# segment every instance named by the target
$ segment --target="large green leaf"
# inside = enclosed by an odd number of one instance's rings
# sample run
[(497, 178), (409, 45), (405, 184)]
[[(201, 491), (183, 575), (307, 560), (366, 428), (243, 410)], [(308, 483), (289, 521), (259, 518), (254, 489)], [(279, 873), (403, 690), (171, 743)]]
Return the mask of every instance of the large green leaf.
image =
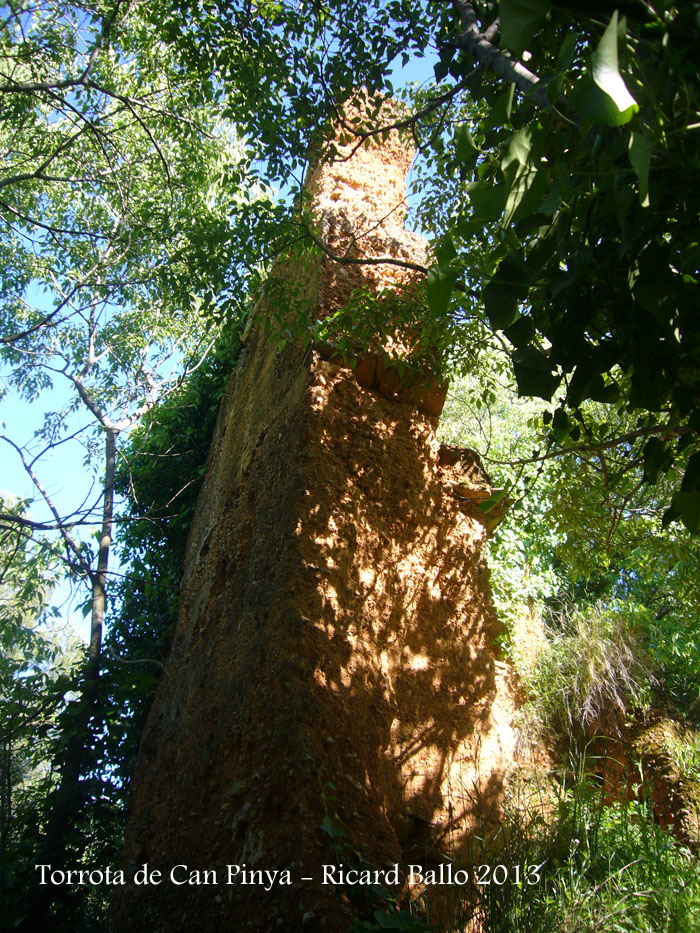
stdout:
[(499, 7), (499, 12), (503, 45), (516, 55), (520, 55), (527, 47), (538, 28), (544, 20), (551, 7), (550, 0), (501, 0)]
[(700, 492), (695, 491), (691, 492), (685, 492), (681, 491), (676, 493), (673, 497), (671, 507), (664, 516), (664, 523), (668, 523), (668, 518), (674, 518), (679, 517), (687, 529), (694, 534), (700, 532)]
[(522, 261), (515, 255), (505, 257), (499, 265), (495, 274), (483, 290), (482, 295), (485, 309), (492, 327), (496, 329), (503, 329), (512, 324), (518, 312), (518, 303), (526, 297), (529, 283), (529, 277)]
[(508, 190), (505, 185), (493, 184), (486, 181), (471, 182), (466, 187), (473, 209), (470, 221), (484, 224), (499, 218), (503, 213), (508, 195)]
[(551, 399), (561, 380), (560, 376), (553, 372), (553, 367), (551, 361), (543, 351), (532, 346), (521, 350), (517, 350), (513, 355), (513, 367), (518, 387), (519, 395), (542, 398), (547, 401)]
[(461, 124), (456, 130), (454, 135), (455, 157), (458, 163), (465, 164), (470, 164), (478, 155), (479, 150), (475, 143), (469, 130), (465, 124)]
[(449, 304), (459, 272), (452, 268), (444, 269), (437, 267), (432, 267), (429, 271), (427, 277), (427, 299), (428, 307), (432, 315), (438, 318), (443, 316)]
[(690, 456), (685, 471), (681, 486), (681, 490), (685, 492), (695, 491), (700, 493), (700, 452), (696, 452)]
[(501, 169), (509, 189), (503, 214), (503, 226), (509, 225), (511, 221), (520, 219), (533, 209), (544, 192), (547, 180), (543, 175), (538, 179), (537, 128), (529, 125), (515, 133), (511, 140), (506, 154), (501, 163)]
[(628, 122), (640, 108), (629, 92), (619, 71), (618, 62), (618, 13), (615, 11), (592, 58), (592, 77), (595, 84), (603, 93), (608, 100), (599, 101), (599, 105), (595, 108), (596, 96), (591, 97), (591, 101), (597, 112), (597, 117), (602, 122), (618, 125)]
[(644, 475), (645, 481), (652, 483), (656, 483), (660, 474), (666, 473), (673, 463), (673, 458), (668, 444), (657, 437), (651, 437), (646, 441), (643, 452), (644, 462)]
[(533, 338), (535, 334), (535, 327), (531, 318), (524, 315), (518, 318), (509, 326), (503, 331), (506, 337), (514, 347), (519, 348), (527, 346)]
[(532, 145), (532, 137), (533, 129), (530, 124), (513, 135), (510, 141), (507, 153), (501, 163), (501, 167), (504, 173), (514, 163), (522, 167), (528, 165), (530, 161)]

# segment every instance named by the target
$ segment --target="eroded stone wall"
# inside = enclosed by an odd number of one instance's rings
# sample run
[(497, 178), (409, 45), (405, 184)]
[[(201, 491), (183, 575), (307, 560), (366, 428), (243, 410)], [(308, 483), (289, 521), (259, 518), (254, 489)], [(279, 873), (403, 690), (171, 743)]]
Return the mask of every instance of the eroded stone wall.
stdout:
[[(364, 904), (357, 890), (323, 882), (323, 864), (356, 864), (358, 855), (377, 868), (465, 853), (473, 827), (496, 816), (502, 788), (515, 757), (514, 702), (507, 669), (493, 652), (499, 626), (491, 606), (487, 570), (480, 554), (487, 531), (477, 505), (489, 483), (474, 460), (438, 448), (434, 418), (417, 410), (418, 401), (384, 393), (339, 361), (327, 360), (311, 348), (288, 343), (283, 349), (265, 327), (263, 304), (225, 396), (187, 553), (183, 606), (171, 654), (147, 723), (137, 765), (125, 850), (125, 864), (161, 870), (166, 878), (173, 865), (215, 872), (219, 885), (129, 885), (115, 895), (111, 924), (118, 930), (344, 930)], [(359, 150), (348, 161), (320, 168), (309, 182), (334, 250), (350, 235), (354, 254), (397, 255), (424, 258), (424, 243), (400, 228), (403, 179), (411, 159), (396, 133), (387, 144)], [(337, 266), (328, 261), (307, 283), (328, 307), (344, 299), (359, 274), (379, 288), (410, 273), (387, 266)], [(291, 885), (226, 885), (227, 865), (290, 873)], [(355, 236), (369, 224), (372, 237)]]
[[(354, 138), (346, 142), (336, 141), (337, 155), (333, 162), (323, 161), (312, 167), (304, 185), (311, 198), (312, 213), (322, 240), (331, 254), (346, 260), (372, 260), (368, 265), (334, 261), (329, 255), (325, 258), (320, 292), (322, 313), (347, 303), (355, 289), (364, 286), (378, 293), (382, 288), (402, 286), (416, 276), (410, 268), (378, 262), (383, 256), (409, 264), (425, 265), (427, 261), (427, 241), (404, 226), (407, 214), (406, 177), (413, 160), (414, 150), (407, 137), (394, 130), (380, 144), (370, 138), (368, 146)], [(385, 102), (379, 121), (389, 126), (404, 114), (398, 106)], [(362, 109), (347, 106), (344, 116), (345, 127), (351, 127), (354, 119), (362, 119)], [(339, 141), (349, 132), (340, 124), (336, 129)]]

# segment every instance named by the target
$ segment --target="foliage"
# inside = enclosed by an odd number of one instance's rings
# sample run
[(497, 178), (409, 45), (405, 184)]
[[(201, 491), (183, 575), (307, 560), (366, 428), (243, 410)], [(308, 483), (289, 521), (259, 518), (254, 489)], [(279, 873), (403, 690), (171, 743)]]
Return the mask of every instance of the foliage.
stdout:
[[(518, 397), (511, 373), (500, 356), (485, 354), (479, 373), (454, 380), (441, 431), (445, 440), (482, 450), (486, 466), (516, 500), (489, 546), (494, 591), (510, 628), (509, 647), (518, 660), (529, 697), (522, 726), (538, 729), (580, 763), (586, 761), (587, 744), (594, 733), (613, 734), (630, 718), (660, 702), (695, 718), (700, 687), (700, 657), (698, 653), (697, 540), (681, 527), (662, 527), (663, 501), (668, 489), (643, 484), (644, 457), (610, 451), (578, 452), (543, 459), (529, 456), (530, 447), (542, 445), (542, 418), (536, 403)], [(492, 862), (525, 865), (544, 863), (541, 886), (490, 886), (481, 890), (481, 903), (456, 905), (454, 929), (460, 929), (468, 919), (490, 930), (693, 930), (700, 920), (700, 883), (694, 855), (655, 825), (651, 809), (642, 801), (604, 805), (597, 776), (571, 772), (554, 802), (549, 792), (528, 784), (527, 799), (514, 800), (499, 831)], [(547, 620), (537, 658), (523, 657), (518, 637), (526, 618)], [(689, 781), (696, 781), (696, 743), (686, 738), (665, 750)], [(603, 417), (603, 406), (588, 402), (585, 414), (590, 419)]]
[(317, 7), (285, 0), (258, 5), (253, 17), (246, 2), (214, 2), (205, 8), (191, 0), (176, 5), (164, 0), (148, 5), (151, 29), (178, 51), (183, 67), (209, 85), (211, 96), (219, 99), (222, 112), (257, 142), (259, 156), (266, 164), (270, 175), (290, 182), (311, 155), (322, 150), (329, 119), (337, 114), (337, 106), (361, 86), (369, 92), (392, 89), (388, 74), (392, 62), (399, 57), (405, 63), (413, 56), (422, 57), (431, 41), (435, 17), (430, 4), (374, 0), (331, 0)]
[[(680, 517), (690, 530), (697, 530), (700, 501), (700, 453), (697, 449), (697, 350), (698, 206), (693, 200), (698, 172), (698, 3), (627, 4), (629, 17), (620, 19), (612, 3), (590, 11), (575, 3), (534, 2), (429, 4), (378, 3), (369, 0), (340, 8), (335, 1), (308, 10), (284, 3), (262, 7), (252, 22), (241, 5), (214, 6), (199, 16), (189, 7), (157, 11), (163, 33), (172, 40), (188, 67), (198, 67), (223, 95), (222, 105), (264, 145), (261, 154), (280, 175), (319, 146), (328, 119), (354, 89), (365, 83), (369, 91), (391, 92), (391, 58), (418, 56), (432, 42), (437, 48), (436, 83), (419, 93), (412, 117), (398, 122), (411, 128), (426, 158), (415, 189), (426, 194), (416, 212), (421, 226), (435, 236), (435, 262), (429, 273), (427, 313), (439, 319), (452, 299), (453, 320), (467, 322), (476, 317), (504, 338), (521, 394), (548, 399), (562, 389), (550, 429), (550, 445), (619, 446), (642, 439), (646, 483), (653, 483), (675, 463), (684, 478), (670, 490), (667, 521)], [(580, 407), (589, 399), (634, 422), (625, 434), (617, 436), (605, 420), (587, 423)], [(366, 117), (344, 127), (359, 143), (385, 130), (372, 107)], [(527, 50), (534, 74), (492, 44), (499, 13), (502, 38), (516, 56)], [(465, 347), (473, 330), (468, 326), (453, 341)]]
[(207, 457), (221, 398), (241, 349), (239, 326), (230, 325), (223, 333), (208, 361), (193, 375), (187, 386), (152, 411), (132, 435), (122, 453), (116, 489), (127, 498), (127, 521), (120, 537), (120, 556), (129, 573), (113, 586), (116, 606), (110, 615), (105, 645), (106, 665), (109, 671), (103, 702), (111, 717), (105, 740), (108, 767), (123, 787), (128, 785), (144, 718), (169, 647), (180, 604), (180, 588), (188, 531), (206, 466)]
[[(515, 501), (489, 545), (489, 560), (499, 612), (509, 625), (508, 648), (517, 659), (529, 697), (522, 726), (539, 729), (580, 763), (586, 760), (587, 743), (594, 733), (615, 734), (626, 719), (660, 702), (695, 718), (700, 687), (700, 655), (696, 649), (700, 619), (697, 600), (698, 541), (683, 528), (661, 526), (668, 486), (643, 484), (644, 459), (640, 449), (581, 451), (539, 458), (547, 430), (536, 402), (518, 397), (512, 373), (499, 353), (483, 353), (478, 372), (454, 379), (440, 431), (444, 440), (477, 448), (498, 485), (505, 485)], [(461, 929), (468, 920), (491, 930), (693, 930), (700, 920), (700, 882), (693, 854), (656, 826), (651, 811), (643, 801), (604, 806), (597, 777), (582, 772), (563, 784), (554, 803), (546, 788), (514, 802), (499, 831), (491, 861), (523, 865), (543, 864), (542, 885), (482, 887), (480, 904), (456, 904), (454, 929)], [(689, 780), (696, 781), (696, 747), (686, 740), (666, 750)], [(525, 655), (520, 637), (527, 619), (547, 620), (537, 658)], [(606, 417), (605, 406), (589, 402), (582, 406), (589, 421)], [(613, 428), (623, 434), (630, 426), (622, 416)]]
[(549, 472), (553, 464), (519, 464), (523, 448), (533, 443), (533, 426), (539, 419), (539, 404), (527, 399), (519, 399), (507, 361), (496, 351), (480, 354), (476, 371), (465, 376), (454, 373), (439, 429), (440, 440), (477, 450), (496, 485), (505, 487), (513, 501), (496, 533), (488, 543), (488, 556), (494, 600), (500, 617), (507, 624), (510, 653), (517, 649), (513, 642), (519, 622), (531, 612), (540, 617), (563, 585), (561, 574), (557, 572), (557, 550), (562, 536), (558, 526), (550, 521), (553, 502), (548, 485)]
[[(689, 530), (697, 530), (696, 384), (698, 331), (692, 309), (697, 300), (697, 209), (686, 200), (691, 178), (697, 177), (699, 150), (693, 129), (698, 110), (697, 72), (692, 62), (698, 39), (697, 4), (640, 6), (640, 18), (619, 22), (616, 13), (605, 26), (594, 14), (571, 13), (545, 1), (532, 4), (502, 4), (502, 34), (516, 43), (516, 53), (527, 46), (554, 107), (534, 110), (526, 93), (523, 100), (485, 78), (480, 87), (488, 107), (465, 108), (449, 145), (437, 139), (431, 172), (454, 179), (448, 194), (451, 210), (447, 230), (431, 227), (441, 239), (440, 275), (464, 275), (478, 294), (489, 325), (506, 338), (520, 394), (550, 399), (560, 388), (559, 405), (550, 420), (549, 444), (596, 449), (617, 444), (624, 453), (629, 442), (642, 438), (646, 482), (653, 483), (676, 463), (685, 473), (666, 518), (682, 517)], [(473, 65), (456, 42), (445, 45), (440, 71), (461, 79)], [(581, 406), (587, 399), (606, 404), (615, 419), (631, 420), (629, 429), (618, 436), (605, 418), (589, 422)], [(618, 71), (618, 51), (634, 101)], [(474, 237), (482, 244), (474, 257)]]
[[(49, 697), (36, 761), (59, 757), (66, 739), (85, 743), (82, 790), (90, 808), (65, 847), (74, 858), (99, 861), (113, 851), (138, 731), (174, 619), (185, 533), (228, 360), (237, 355), (235, 334), (186, 391), (182, 383), (204, 357), (223, 317), (235, 318), (263, 259), (293, 238), (306, 253), (318, 246), (300, 198), (294, 223), (270, 206), (254, 179), (256, 167), (291, 187), (309, 155), (334, 152), (327, 130), (343, 101), (360, 86), (391, 94), (391, 65), (437, 49), (436, 80), (416, 93), (403, 128), (412, 131), (424, 161), (416, 176), (417, 223), (434, 238), (433, 262), (407, 321), (428, 336), (428, 349), (463, 365), (480, 436), (488, 416), (497, 427), (487, 452), (517, 501), (492, 547), (497, 595), (512, 617), (578, 604), (577, 627), (556, 634), (542, 663), (541, 697), (551, 687), (553, 718), (584, 720), (639, 693), (640, 656), (614, 650), (633, 617), (646, 653), (679, 704), (691, 712), (699, 694), (700, 644), (696, 533), (700, 527), (698, 264), (698, 56), (700, 3), (636, 3), (587, 5), (556, 0), (432, 3), (327, 0), (323, 3), (184, 3), (41, 3), (13, 3), (0, 13), (0, 92), (3, 98), (0, 183), (0, 325), (3, 361), (25, 397), (34, 398), (56, 378), (67, 378), (100, 426), (115, 434), (147, 419), (129, 438), (119, 484), (133, 495), (123, 549), (131, 574), (122, 586), (89, 727), (78, 737), (75, 711), (64, 709), (49, 666), (54, 648), (23, 623), (8, 623), (1, 681), (14, 705)], [(570, 827), (553, 859), (555, 884), (527, 903), (515, 897), (518, 924), (629, 929), (680, 929), (697, 921), (697, 883), (685, 854), (650, 826), (644, 812), (588, 807), (585, 781), (565, 798), (557, 828)], [(8, 576), (29, 617), (40, 617), (53, 573), (25, 540), (21, 513), (3, 510), (20, 530), (14, 552), (31, 585)], [(332, 321), (353, 353), (356, 334), (382, 345), (396, 323), (391, 300), (377, 304), (358, 300)], [(343, 130), (360, 143), (384, 131), (377, 108)], [(49, 446), (68, 436), (64, 413), (49, 413), (42, 436)], [(688, 883), (672, 912), (659, 893), (674, 871)], [(94, 553), (82, 541), (72, 555), (90, 577)], [(21, 741), (11, 752), (12, 769), (29, 751)], [(514, 404), (512, 377), (520, 395), (549, 403)], [(539, 79), (515, 59), (527, 57)], [(499, 29), (506, 56), (493, 44)], [(168, 405), (147, 415), (165, 395)]]
[[(359, 913), (349, 928), (349, 933), (362, 933), (366, 931), (395, 930), (407, 933), (428, 933), (431, 929), (415, 910), (401, 907), (402, 897), (398, 896), (382, 883), (349, 885), (347, 899)], [(377, 869), (352, 842), (348, 829), (335, 810), (336, 786), (330, 781), (321, 781), (321, 792), (325, 813), (321, 828), (327, 838), (328, 845), (340, 864), (357, 873), (367, 872), (370, 878)]]
[[(39, 4), (15, 4), (5, 12), (0, 29), (0, 92), (9, 104), (0, 126), (0, 143), (5, 154), (0, 175), (2, 225), (0, 252), (8, 270), (0, 286), (0, 353), (7, 377), (29, 401), (56, 380), (67, 380), (74, 394), (65, 410), (47, 412), (29, 456), (16, 438), (2, 438), (15, 449), (53, 514), (54, 524), (63, 521), (39, 484), (43, 457), (56, 446), (81, 436), (89, 457), (139, 420), (160, 398), (175, 390), (207, 355), (223, 318), (241, 308), (247, 282), (257, 277), (260, 256), (248, 250), (248, 218), (252, 209), (262, 217), (270, 216), (270, 202), (250, 172), (250, 162), (232, 124), (221, 117), (195, 77), (182, 72), (170, 49), (150, 36), (141, 4), (65, 5), (48, 0)], [(60, 530), (79, 570), (89, 578), (95, 556), (90, 542), (70, 542), (65, 521)], [(94, 433), (82, 432), (70, 415), (79, 410), (92, 416)], [(94, 505), (85, 501), (71, 516), (72, 522), (92, 520)], [(103, 490), (109, 492), (111, 465), (109, 455)]]
[[(57, 529), (64, 539), (71, 568), (90, 583), (93, 597), (91, 663), (99, 656), (104, 582), (112, 533), (112, 477), (118, 435), (133, 426), (158, 400), (176, 389), (205, 358), (217, 334), (222, 317), (240, 307), (244, 284), (257, 275), (258, 263), (247, 250), (247, 215), (254, 202), (259, 215), (267, 214), (261, 187), (249, 177), (249, 161), (233, 126), (220, 116), (195, 77), (184, 74), (168, 48), (150, 37), (141, 5), (68, 6), (48, 0), (37, 5), (16, 4), (4, 12), (0, 30), (0, 91), (9, 104), (0, 127), (0, 144), (3, 148), (0, 250), (10, 269), (0, 287), (0, 355), (9, 381), (30, 401), (57, 379), (67, 380), (74, 394), (65, 410), (48, 412), (33, 444), (23, 446), (16, 438), (1, 438), (14, 449), (51, 514), (50, 522), (32, 527)], [(46, 491), (40, 475), (45, 454), (76, 437), (83, 439), (89, 460), (103, 446), (107, 465), (101, 483), (104, 495), (93, 502), (89, 494), (66, 521)], [(90, 524), (102, 502), (101, 550), (78, 538), (80, 523)], [(92, 432), (70, 420), (77, 410), (92, 417)]]
[[(240, 350), (239, 327), (227, 327), (209, 360), (192, 377), (190, 383), (149, 414), (124, 447), (117, 482), (120, 493), (129, 494), (128, 519), (120, 545), (129, 574), (110, 586), (114, 604), (104, 648), (100, 688), (87, 734), (81, 786), (90, 803), (73, 821), (67, 847), (71, 867), (90, 869), (116, 865), (130, 778), (144, 717), (151, 700), (177, 616), (182, 563), (188, 528), (203, 473), (220, 398)], [(63, 701), (67, 690), (78, 696), (81, 688), (79, 669), (58, 677), (62, 653), (56, 640), (47, 640), (44, 617), (52, 612), (47, 601), (51, 587), (44, 582), (45, 565), (53, 568), (52, 582), (59, 571), (50, 545), (38, 549), (23, 537), (21, 553), (12, 530), (5, 533), (5, 548), (12, 542), (15, 549), (4, 578), (9, 601), (34, 627), (10, 625), (9, 609), (3, 611), (1, 635), (5, 656), (0, 673), (3, 692), (0, 704), (0, 734), (14, 775), (12, 808), (2, 809), (7, 816), (2, 852), (7, 922), (12, 923), (23, 915), (25, 874), (35, 862), (38, 832), (45, 823), (47, 803), (57, 775), (50, 768), (65, 736), (75, 729), (75, 711)], [(81, 929), (100, 928), (106, 908), (108, 891), (87, 887), (73, 906), (72, 923)]]
[[(65, 548), (65, 567), (90, 585), (91, 636), (85, 660), (46, 749), (56, 776), (38, 806), (33, 834), (39, 860), (60, 864), (99, 861), (114, 854), (115, 811), (123, 804), (123, 781), (108, 767), (125, 720), (107, 704), (109, 692), (150, 679), (141, 669), (126, 677), (102, 663), (102, 631), (109, 553), (113, 531), (113, 481), (118, 439), (162, 398), (175, 391), (206, 357), (226, 316), (240, 308), (244, 285), (258, 274), (258, 259), (247, 252), (249, 212), (254, 201), (261, 216), (267, 216), (262, 188), (249, 174), (249, 160), (232, 124), (221, 117), (195, 77), (183, 73), (169, 49), (149, 36), (142, 5), (116, 3), (67, 6), (47, 0), (38, 4), (14, 3), (0, 17), (0, 92), (7, 103), (0, 126), (3, 160), (0, 175), (0, 257), (7, 270), (0, 282), (0, 356), (9, 381), (30, 401), (57, 380), (67, 380), (75, 394), (65, 411), (48, 411), (32, 445), (4, 435), (2, 440), (15, 450), (51, 516), (48, 521), (31, 521), (5, 510), (1, 519), (19, 535), (57, 531)], [(101, 445), (106, 453), (101, 495), (92, 502), (90, 492), (70, 515), (61, 514), (40, 478), (44, 456), (77, 436), (85, 442), (88, 462)], [(52, 892), (44, 885), (32, 899), (30, 925), (46, 924)], [(92, 525), (100, 502), (102, 523), (97, 545), (80, 537), (81, 525)], [(61, 922), (69, 926), (86, 907), (67, 896)], [(78, 410), (91, 416), (93, 433), (69, 419)]]
[(645, 709), (650, 703), (655, 679), (652, 665), (643, 639), (649, 624), (646, 617), (636, 618), (626, 605), (613, 605), (607, 606), (590, 605), (574, 612), (560, 615), (556, 620), (556, 627), (550, 622), (546, 645), (537, 660), (536, 668), (527, 685), (532, 698), (528, 706), (538, 722), (540, 729), (582, 744), (597, 734), (619, 735), (626, 720), (636, 709)]
[(671, 757), (675, 765), (691, 782), (700, 787), (700, 731), (691, 731), (684, 735), (677, 741), (666, 738), (666, 746), (665, 750)]
[[(28, 535), (17, 536), (12, 528), (1, 525), (0, 533), (0, 923), (8, 922), (16, 908), (17, 883), (31, 856), (36, 814), (54, 781), (50, 768), (51, 747), (55, 739), (57, 718), (64, 706), (64, 695), (72, 683), (70, 674), (83, 655), (75, 641), (61, 632), (57, 610), (51, 606), (50, 600), (60, 572), (60, 564), (53, 545), (45, 539), (35, 544)], [(2, 502), (2, 508), (21, 516), (24, 512), (25, 503)]]
[(476, 909), (464, 908), (464, 915), (478, 918), (484, 928), (495, 933), (514, 930), (535, 933), (546, 930), (615, 933), (676, 933), (697, 928), (700, 917), (700, 874), (694, 854), (655, 824), (649, 805), (642, 799), (605, 806), (594, 776), (581, 774), (575, 783), (564, 785), (554, 800), (535, 807), (530, 799), (527, 816), (516, 806), (507, 811), (497, 860), (510, 865), (542, 865), (539, 885), (491, 885), (481, 890), (481, 902)]
[(3, 96), (10, 104), (0, 128), (4, 157), (0, 181), (4, 224), (0, 248), (10, 270), (0, 290), (1, 354), (10, 381), (30, 400), (57, 378), (68, 380), (75, 393), (67, 410), (48, 414), (40, 437), (50, 445), (66, 440), (70, 412), (85, 408), (106, 432), (127, 430), (162, 396), (174, 390), (206, 355), (217, 332), (211, 322), (239, 309), (246, 282), (257, 275), (260, 257), (247, 251), (247, 215), (253, 203), (261, 216), (270, 206), (249, 173), (249, 161), (234, 128), (202, 94), (197, 78), (183, 74), (169, 49), (149, 36), (141, 6), (69, 7), (48, 0), (38, 5), (19, 4), (8, 10), (0, 32), (0, 73), (4, 75)]
[[(327, 341), (348, 359), (356, 359), (369, 350), (382, 356), (399, 371), (410, 369), (417, 378), (441, 375), (452, 344), (450, 322), (445, 320), (438, 322), (425, 318), (425, 284), (421, 283), (397, 288), (386, 288), (375, 294), (367, 287), (356, 289), (347, 304), (317, 322), (313, 332), (315, 340)], [(476, 345), (472, 353), (472, 360), (476, 355)]]
[[(591, 452), (576, 451), (543, 459), (529, 456), (529, 449), (543, 444), (543, 426), (538, 404), (532, 400), (518, 399), (511, 372), (500, 356), (489, 352), (480, 358), (479, 374), (454, 379), (440, 430), (443, 439), (478, 449), (498, 485), (505, 485), (514, 502), (488, 546), (496, 608), (508, 626), (507, 647), (518, 660), (525, 677), (532, 662), (523, 656), (520, 640), (526, 618), (549, 619), (553, 632), (559, 628), (557, 620), (579, 612), (594, 619), (612, 612), (614, 617), (634, 619), (640, 645), (648, 655), (661, 688), (682, 709), (693, 715), (700, 692), (700, 615), (697, 568), (700, 557), (698, 539), (677, 526), (663, 528), (662, 517), (669, 485), (648, 486), (643, 483), (644, 461), (640, 452), (607, 450)], [(586, 403), (584, 416), (591, 421), (604, 416), (599, 403)], [(624, 431), (629, 422), (620, 421), (615, 429)]]
[[(106, 387), (111, 379), (125, 389), (126, 374), (140, 371), (144, 346), (159, 347), (164, 339), (177, 341), (182, 354), (189, 352), (185, 338), (194, 318), (237, 304), (244, 280), (256, 270), (258, 258), (245, 251), (246, 237), (236, 237), (235, 222), (243, 223), (252, 198), (245, 185), (249, 162), (232, 126), (203, 98), (197, 80), (181, 72), (169, 48), (151, 38), (140, 5), (67, 6), (46, 0), (40, 4), (15, 4), (5, 12), (0, 31), (0, 63), (6, 107), (0, 131), (4, 156), (0, 181), (4, 225), (0, 245), (5, 269), (0, 307), (6, 359), (18, 366), (13, 375), (26, 392), (36, 390), (47, 380), (25, 372), (33, 361), (48, 364), (77, 333), (83, 356), (73, 361), (80, 366), (88, 358), (80, 327), (95, 305), (102, 309), (101, 332), (93, 348)], [(258, 211), (265, 211), (256, 195)]]

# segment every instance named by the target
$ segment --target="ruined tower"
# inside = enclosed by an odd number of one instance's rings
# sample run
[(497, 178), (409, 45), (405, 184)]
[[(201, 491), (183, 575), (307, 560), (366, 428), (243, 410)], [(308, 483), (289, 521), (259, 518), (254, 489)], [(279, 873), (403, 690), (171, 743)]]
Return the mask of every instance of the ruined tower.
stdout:
[[(477, 816), (493, 812), (513, 757), (512, 700), (507, 671), (492, 650), (497, 631), (481, 549), (487, 532), (476, 502), (486, 482), (457, 450), (441, 451), (435, 435), (441, 392), (416, 391), (386, 377), (386, 367), (376, 353), (350, 361), (291, 340), (282, 347), (264, 323), (271, 310), (263, 298), (224, 398), (187, 551), (181, 613), (170, 657), (146, 725), (137, 763), (125, 848), (125, 865), (163, 872), (160, 884), (131, 884), (115, 892), (112, 919), (115, 930), (342, 930), (368, 906), (362, 890), (324, 878), (324, 865), (380, 869), (461, 852)], [(405, 178), (412, 156), (395, 130), (383, 144), (373, 140), (368, 148), (340, 147), (341, 160), (318, 166), (308, 179), (315, 217), (330, 253), (352, 259), (396, 257), (403, 265), (338, 263), (329, 257), (295, 277), (320, 315), (344, 302), (359, 285), (378, 289), (407, 281), (425, 261), (425, 241), (403, 228)], [(230, 864), (250, 872), (286, 871), (289, 884), (228, 884)], [(174, 884), (168, 874), (177, 864), (177, 881), (206, 870), (217, 883)]]

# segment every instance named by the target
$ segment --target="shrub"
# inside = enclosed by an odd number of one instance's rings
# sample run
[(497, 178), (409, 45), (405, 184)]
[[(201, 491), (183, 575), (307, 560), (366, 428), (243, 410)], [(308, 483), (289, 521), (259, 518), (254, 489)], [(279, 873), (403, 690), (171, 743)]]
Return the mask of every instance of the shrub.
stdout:
[(477, 903), (462, 904), (449, 929), (483, 933), (613, 933), (679, 933), (700, 929), (700, 867), (694, 854), (654, 822), (650, 807), (643, 799), (603, 806), (602, 792), (595, 775), (579, 774), (574, 783), (560, 786), (558, 798), (543, 805), (539, 811), (517, 805), (507, 808), (496, 852), (489, 857), (490, 864), (506, 864), (513, 876), (513, 866), (519, 865), (524, 879), (530, 866), (540, 866), (538, 884), (491, 884), (480, 889)]
[(547, 645), (540, 655), (527, 686), (530, 697), (527, 712), (540, 732), (573, 740), (574, 745), (584, 743), (596, 734), (619, 735), (625, 719), (633, 709), (644, 709), (649, 705), (654, 678), (652, 665), (644, 644), (643, 627), (628, 606), (593, 605), (580, 610), (560, 613), (552, 619), (547, 627)]

